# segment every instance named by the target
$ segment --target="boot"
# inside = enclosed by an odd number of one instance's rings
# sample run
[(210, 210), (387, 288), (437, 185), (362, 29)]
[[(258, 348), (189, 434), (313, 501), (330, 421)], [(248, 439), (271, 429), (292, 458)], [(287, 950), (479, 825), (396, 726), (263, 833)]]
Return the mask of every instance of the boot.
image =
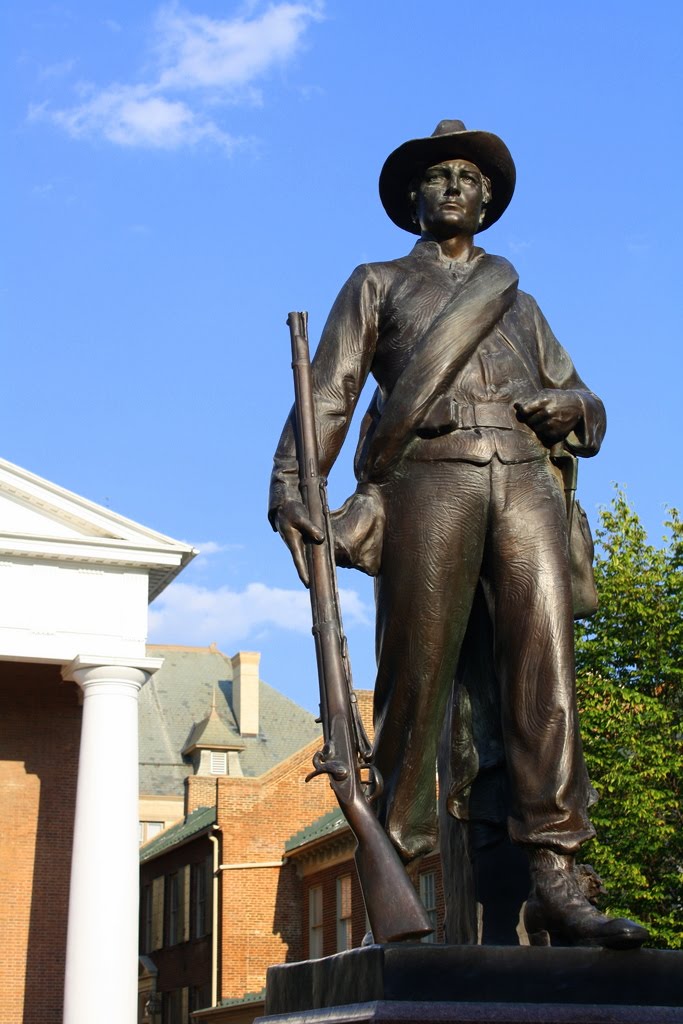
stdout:
[(524, 912), (524, 921), (531, 945), (578, 946), (600, 946), (612, 949), (624, 949), (640, 947), (650, 936), (645, 928), (625, 918), (612, 918), (600, 912), (584, 894), (575, 870), (574, 857), (543, 848), (530, 850), (530, 863), (532, 887)]

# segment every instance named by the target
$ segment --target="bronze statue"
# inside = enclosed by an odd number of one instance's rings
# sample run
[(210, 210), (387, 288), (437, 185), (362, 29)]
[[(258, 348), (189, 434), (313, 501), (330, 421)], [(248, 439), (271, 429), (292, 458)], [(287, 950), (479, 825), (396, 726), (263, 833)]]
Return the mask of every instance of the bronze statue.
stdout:
[[(573, 861), (580, 845), (595, 834), (587, 812), (594, 797), (583, 762), (574, 688), (573, 613), (570, 531), (581, 541), (583, 522), (574, 508), (572, 472), (576, 456), (596, 455), (605, 431), (604, 406), (583, 382), (531, 296), (518, 289), (517, 273), (506, 259), (486, 254), (473, 240), (503, 214), (515, 189), (515, 166), (506, 145), (492, 133), (466, 130), (461, 121), (441, 121), (432, 136), (407, 142), (390, 154), (380, 176), (380, 197), (391, 220), (420, 239), (407, 257), (357, 267), (333, 305), (312, 365), (321, 473), (328, 474), (343, 443), (361, 389), (371, 373), (378, 388), (362, 423), (356, 458), (357, 491), (334, 516), (337, 562), (375, 575), (377, 608), (374, 763), (385, 784), (376, 806), (379, 819), (406, 865), (433, 849), (438, 837), (434, 768), (441, 739), (440, 787), (447, 816), (495, 824), (503, 813), (511, 840), (527, 853), (532, 883), (524, 920), (532, 944), (591, 944), (622, 948), (641, 945), (648, 933), (634, 922), (603, 916), (586, 897)], [(304, 545), (322, 539), (307, 516), (299, 494), (291, 417), (276, 451), (270, 498), (270, 519), (291, 550), (301, 579), (307, 581)], [(504, 796), (475, 797), (484, 807), (474, 814), (471, 803), (478, 779), (492, 766), (504, 770)]]

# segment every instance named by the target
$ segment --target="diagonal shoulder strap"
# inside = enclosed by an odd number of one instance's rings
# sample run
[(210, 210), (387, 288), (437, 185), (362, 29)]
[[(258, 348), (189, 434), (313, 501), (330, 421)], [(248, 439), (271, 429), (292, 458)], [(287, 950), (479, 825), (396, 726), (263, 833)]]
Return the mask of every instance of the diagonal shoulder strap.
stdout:
[[(467, 281), (431, 324), (415, 347), (412, 357), (383, 406), (380, 415), (373, 415), (372, 406), (364, 422), (368, 434), (361, 440), (356, 459), (356, 473), (360, 480), (380, 480), (401, 457), (436, 396), (446, 392), (481, 340), (488, 335), (512, 304), (517, 294), (518, 276), (513, 266), (504, 258), (485, 254), (478, 261)], [(376, 397), (372, 404), (378, 414)]]

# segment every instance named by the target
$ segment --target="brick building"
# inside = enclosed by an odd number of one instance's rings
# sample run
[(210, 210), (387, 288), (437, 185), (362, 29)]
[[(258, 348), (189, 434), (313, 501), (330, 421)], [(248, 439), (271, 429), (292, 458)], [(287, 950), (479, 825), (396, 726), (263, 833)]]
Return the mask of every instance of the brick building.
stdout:
[[(361, 944), (368, 927), (353, 857), (355, 842), (324, 777), (305, 784), (313, 753), (320, 747), (319, 727), (317, 737), (260, 774), (216, 775), (200, 771), (185, 778), (187, 813), (183, 820), (141, 847), (141, 923), (140, 1024), (187, 1024), (188, 1020), (218, 1024), (248, 1024), (262, 1012), (266, 970), (271, 964), (327, 955)], [(211, 752), (236, 742), (237, 719), (228, 733), (229, 715), (224, 715), (222, 729), (216, 705), (192, 731), (186, 746), (196, 765), (211, 765)], [(432, 940), (442, 941), (443, 897), (438, 853), (422, 861), (413, 879), (438, 928)], [(371, 692), (357, 693), (364, 721), (371, 719)], [(207, 886), (211, 887), (213, 913), (206, 912)], [(235, 690), (226, 689), (230, 703)]]
[(140, 842), (144, 842), (181, 819), (185, 812), (187, 779), (211, 779), (216, 775), (255, 777), (264, 773), (321, 734), (313, 715), (284, 697), (259, 678), (259, 653), (242, 651), (229, 658), (213, 644), (206, 648), (175, 645), (147, 645), (148, 656), (164, 660), (162, 666), (140, 693), (139, 705), (140, 752), (139, 797)]
[(133, 1024), (136, 1003), (137, 842), (137, 699), (139, 690), (161, 662), (146, 655), (147, 607), (193, 555), (193, 550), (0, 459), (0, 781), (3, 797), (0, 807), (0, 930), (3, 940), (0, 956), (0, 1024), (86, 1024), (96, 1014), (99, 1024)]
[(301, 882), (294, 866), (284, 862), (284, 843), (303, 823), (319, 817), (334, 805), (333, 793), (320, 781), (307, 787), (303, 782), (321, 742), (320, 727), (311, 715), (258, 678), (259, 654), (244, 651), (228, 658), (213, 646), (209, 648), (154, 647), (149, 652), (165, 657), (164, 663), (141, 699), (140, 827), (149, 829), (154, 802), (183, 795), (185, 813), (181, 821), (153, 837), (141, 847), (141, 963), (139, 979), (140, 1020), (186, 1023), (189, 1010), (206, 1008), (262, 990), (268, 964), (303, 957), (303, 924), (300, 916)]
[[(340, 810), (336, 808), (297, 833), (286, 842), (284, 852), (289, 863), (294, 865), (302, 884), (300, 913), (303, 924), (304, 959), (313, 959), (360, 946), (369, 927), (354, 861), (355, 840)], [(409, 874), (419, 893), (434, 926), (434, 933), (422, 940), (426, 942), (444, 942), (444, 902), (440, 856), (437, 851), (422, 859)]]

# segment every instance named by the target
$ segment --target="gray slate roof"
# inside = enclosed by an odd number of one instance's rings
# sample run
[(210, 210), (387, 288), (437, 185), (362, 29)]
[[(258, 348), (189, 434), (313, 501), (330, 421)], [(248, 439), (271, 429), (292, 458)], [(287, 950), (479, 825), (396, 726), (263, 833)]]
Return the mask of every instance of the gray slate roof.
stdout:
[(217, 711), (227, 736), (233, 739), (236, 747), (245, 745), (239, 756), (243, 774), (252, 777), (262, 774), (322, 734), (313, 715), (260, 680), (259, 736), (240, 736), (232, 705), (232, 664), (229, 658), (213, 646), (205, 648), (149, 645), (148, 655), (165, 659), (162, 668), (141, 688), (139, 702), (140, 749), (140, 794), (146, 796), (183, 795), (185, 777), (192, 773), (191, 759), (181, 755), (197, 725), (210, 713), (215, 689)]
[(205, 719), (195, 726), (183, 752), (189, 754), (197, 747), (217, 750), (230, 749), (244, 749), (244, 740), (236, 740), (232, 732), (218, 714), (217, 707), (213, 706), (210, 713)]
[(198, 808), (181, 821), (155, 836), (140, 848), (140, 862), (144, 863), (170, 848), (183, 842), (213, 825), (216, 820), (216, 806), (203, 808)]

